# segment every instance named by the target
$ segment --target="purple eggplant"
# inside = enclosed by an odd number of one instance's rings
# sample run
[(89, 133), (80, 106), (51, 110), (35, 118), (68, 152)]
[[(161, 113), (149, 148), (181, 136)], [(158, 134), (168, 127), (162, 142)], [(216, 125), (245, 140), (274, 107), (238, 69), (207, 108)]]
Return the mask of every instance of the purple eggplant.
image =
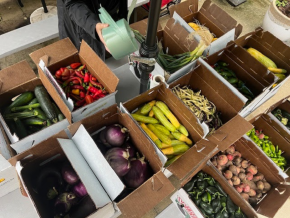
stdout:
[(113, 169), (116, 173), (120, 177), (125, 175), (129, 171), (130, 167), (130, 161), (128, 160), (129, 156), (128, 152), (125, 149), (116, 147), (111, 149), (106, 153), (105, 157), (108, 162)]
[(79, 178), (75, 171), (69, 163), (64, 163), (62, 167), (61, 171), (63, 178), (67, 183), (71, 185), (76, 184), (79, 180)]
[(121, 147), (127, 150), (129, 154), (129, 158), (133, 158), (136, 157), (136, 150), (134, 146), (131, 146), (133, 145), (129, 142), (125, 142), (123, 146)]
[(73, 207), (65, 217), (68, 218), (84, 218), (88, 216), (97, 210), (95, 205), (91, 198), (87, 195), (88, 196), (83, 197), (78, 204)]
[(123, 145), (126, 140), (127, 142), (128, 138), (128, 130), (124, 127), (118, 124), (113, 124), (115, 125), (108, 126), (106, 129), (105, 136), (106, 142), (110, 144), (111, 146), (115, 147), (119, 147)]
[(72, 206), (76, 204), (78, 200), (75, 194), (71, 193), (63, 193), (59, 195), (55, 202), (54, 207), (54, 211), (55, 215), (63, 216), (64, 215), (67, 213), (68, 213)]

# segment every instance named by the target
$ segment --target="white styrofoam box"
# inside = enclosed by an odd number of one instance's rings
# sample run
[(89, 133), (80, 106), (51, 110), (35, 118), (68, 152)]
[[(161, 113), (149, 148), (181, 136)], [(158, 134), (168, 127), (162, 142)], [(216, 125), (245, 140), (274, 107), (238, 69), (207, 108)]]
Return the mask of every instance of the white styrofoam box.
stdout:
[[(235, 30), (233, 27), (233, 29), (229, 31), (210, 44), (210, 46), (205, 50), (203, 54), (206, 56), (207, 54), (210, 55), (224, 48), (225, 48), (228, 43), (229, 42), (234, 40), (235, 34)], [(178, 23), (183, 27), (190, 33), (194, 32), (193, 28), (190, 27), (186, 22), (178, 13), (174, 12), (173, 17), (177, 23)], [(196, 38), (198, 42), (200, 41), (200, 37), (197, 36)]]
[(180, 213), (181, 214), (182, 214), (184, 218), (203, 218), (203, 216), (201, 213), (189, 197), (185, 190), (184, 189), (180, 189), (171, 196), (170, 198), (175, 206), (179, 209)]
[(20, 140), (19, 139), (15, 134), (12, 135), (6, 123), (1, 114), (0, 115), (0, 122), (1, 122), (6, 133), (12, 144), (10, 146), (18, 153), (20, 153), (28, 149), (55, 134), (68, 127), (69, 123), (67, 119), (65, 119), (54, 124), (46, 128), (28, 136)]
[(43, 60), (39, 61), (39, 65), (42, 70), (47, 78), (51, 83), (53, 87), (56, 91), (61, 97), (65, 104), (69, 109), (72, 113), (72, 122), (76, 122), (97, 112), (98, 111), (108, 107), (116, 103), (116, 95), (117, 91), (106, 96), (92, 103), (82, 107), (74, 111), (73, 112), (74, 106), (74, 104), (72, 99), (70, 98), (66, 98), (66, 95), (64, 91), (60, 86), (46, 66)]
[(245, 135), (242, 137), (248, 141), (251, 141), (256, 147), (256, 148), (260, 149), (265, 157), (271, 162), (272, 162), (273, 166), (276, 168), (280, 176), (284, 178), (285, 179), (289, 177), (285, 172), (272, 161), (271, 158), (266, 155), (262, 149), (262, 148), (259, 147), (251, 138), (246, 135)]

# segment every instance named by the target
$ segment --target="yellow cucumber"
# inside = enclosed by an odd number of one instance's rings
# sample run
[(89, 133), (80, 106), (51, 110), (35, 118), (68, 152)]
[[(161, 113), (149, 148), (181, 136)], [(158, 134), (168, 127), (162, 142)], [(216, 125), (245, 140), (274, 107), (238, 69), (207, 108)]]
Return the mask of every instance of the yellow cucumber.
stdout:
[(276, 64), (269, 58), (267, 57), (263, 54), (257, 50), (253, 48), (251, 48), (247, 49), (248, 52), (262, 64), (266, 67), (269, 68), (267, 67), (277, 68)]
[(177, 132), (173, 132), (172, 135), (178, 140), (184, 142), (189, 145), (192, 145), (192, 141), (187, 137), (181, 133)]
[(174, 132), (176, 131), (176, 129), (167, 119), (162, 112), (157, 106), (153, 106), (152, 109), (154, 113), (154, 114), (156, 117), (161, 123), (162, 124), (166, 127), (169, 131)]
[(142, 115), (136, 114), (131, 114), (133, 118), (137, 121), (145, 123), (149, 123), (154, 124), (159, 123), (157, 122), (159, 121), (154, 118)]
[(288, 72), (284, 69), (276, 68), (268, 67), (268, 71), (269, 70), (274, 73), (277, 74), (284, 74)]
[(151, 117), (155, 116), (154, 115), (154, 113), (152, 109), (151, 109), (148, 116)]
[(141, 115), (141, 109), (143, 108), (139, 107), (137, 111), (132, 114), (137, 114)]
[(154, 100), (144, 105), (141, 109), (141, 113), (142, 115), (146, 115), (150, 112), (152, 108), (155, 104), (156, 101)]
[(162, 148), (162, 152), (166, 155), (177, 155), (181, 154), (185, 152), (189, 149), (189, 146), (184, 144), (180, 144), (182, 145), (176, 145), (176, 146), (163, 149)]
[(176, 146), (177, 145), (184, 144), (186, 143), (178, 140), (172, 140), (171, 142), (171, 146)]
[(164, 134), (168, 136), (170, 135), (170, 132), (167, 128), (160, 124), (154, 124), (154, 127), (160, 131)]
[(165, 163), (165, 167), (167, 167), (175, 161), (183, 155), (178, 155), (176, 156), (171, 157), (173, 158), (167, 159), (169, 160)]
[(171, 133), (169, 136), (170, 139), (175, 139), (175, 138)]
[(175, 128), (179, 128), (180, 126), (180, 124), (176, 117), (175, 117), (164, 102), (158, 101), (157, 100), (156, 105), (164, 114), (170, 121)]
[(161, 150), (162, 146), (161, 142), (155, 134), (149, 129), (148, 128), (144, 123), (141, 123), (140, 125), (141, 127), (146, 133), (153, 141), (158, 147), (159, 148), (160, 148)]
[(179, 125), (181, 126), (178, 128), (179, 131), (187, 137), (189, 135), (187, 130), (183, 125)]
[(171, 140), (168, 136), (164, 134), (156, 128), (155, 127), (153, 124), (149, 124), (147, 125), (150, 130), (164, 143), (168, 145), (171, 145)]
[(167, 148), (172, 146), (167, 144), (166, 144), (162, 142), (161, 144), (161, 148), (159, 149), (162, 149)]

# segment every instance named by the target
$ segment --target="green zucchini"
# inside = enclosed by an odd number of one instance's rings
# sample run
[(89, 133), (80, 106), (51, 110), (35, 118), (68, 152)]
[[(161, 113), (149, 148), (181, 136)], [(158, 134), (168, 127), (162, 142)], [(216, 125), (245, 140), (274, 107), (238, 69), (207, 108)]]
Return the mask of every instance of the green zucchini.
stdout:
[(58, 121), (60, 121), (64, 119), (65, 119), (65, 117), (60, 110), (58, 106), (54, 103), (52, 103), (55, 110), (58, 116)]
[(16, 118), (14, 118), (14, 121), (16, 125), (17, 135), (19, 138), (20, 139), (25, 138), (28, 134), (26, 128), (20, 119)]
[(48, 122), (38, 118), (29, 118), (24, 120), (23, 119), (23, 123), (26, 125), (35, 125), (46, 126), (47, 123)]
[(22, 119), (32, 117), (34, 117), (38, 115), (38, 113), (34, 111), (26, 111), (28, 112), (23, 112), (13, 113), (5, 114), (4, 117), (5, 120), (13, 120), (15, 118)]
[(37, 99), (38, 98), (35, 98), (33, 99), (27, 104), (30, 105), (34, 104), (39, 103)]
[(50, 100), (49, 94), (47, 92), (44, 86), (38, 86), (34, 88), (34, 93), (37, 99), (40, 104), (41, 108), (48, 118), (48, 119), (52, 120), (53, 123), (55, 123), (59, 120), (57, 120), (57, 115), (56, 111), (55, 111), (52, 103)]
[(48, 119), (46, 120), (47, 124), (46, 127), (47, 125), (47, 127), (52, 125), (51, 121)]
[(5, 113), (9, 113), (11, 109), (11, 108), (20, 106), (28, 104), (34, 97), (34, 96), (33, 92), (26, 92), (24, 93), (23, 93), (16, 98), (6, 109), (4, 113), (5, 115)]
[(32, 111), (38, 114), (37, 115), (36, 117), (42, 119), (43, 120), (47, 120), (48, 119), (45, 113), (39, 108), (36, 108)]
[(33, 104), (16, 107), (12, 107), (10, 110), (13, 112), (16, 112), (23, 111), (27, 109), (32, 110), (33, 108), (37, 108), (40, 107), (40, 104), (39, 103)]

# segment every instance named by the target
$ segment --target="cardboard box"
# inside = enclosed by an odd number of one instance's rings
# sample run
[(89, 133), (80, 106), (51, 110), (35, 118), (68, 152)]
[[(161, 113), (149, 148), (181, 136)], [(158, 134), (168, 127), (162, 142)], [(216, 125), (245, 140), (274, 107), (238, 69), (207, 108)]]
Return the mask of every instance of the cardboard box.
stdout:
[[(15, 217), (32, 218), (37, 217), (36, 213), (33, 206), (28, 198), (22, 196), (19, 187), (19, 183), (16, 170), (1, 154), (0, 156), (0, 209), (2, 217)], [(25, 213), (22, 212), (25, 211)]]
[[(85, 156), (85, 158), (89, 163), (93, 160), (98, 160), (98, 164), (99, 168), (94, 171), (96, 176), (99, 180), (110, 197), (112, 201), (115, 200), (122, 214), (126, 217), (141, 217), (156, 206), (160, 202), (174, 191), (174, 187), (171, 183), (165, 176), (161, 170), (162, 165), (153, 147), (148, 139), (128, 115), (120, 112), (116, 105), (112, 105), (112, 106), (101, 111), (70, 126), (69, 130), (73, 135), (82, 126), (87, 130), (90, 135), (94, 138), (98, 132), (106, 126), (118, 123), (128, 129), (131, 141), (134, 146), (148, 161), (153, 171), (153, 175), (145, 182), (127, 196), (119, 201), (115, 198), (120, 195), (125, 187), (123, 183), (110, 166), (100, 150), (103, 150), (98, 143), (95, 149)], [(101, 168), (105, 166), (113, 171), (109, 176), (107, 170)]]
[[(239, 151), (242, 155), (242, 157), (250, 161), (253, 165), (257, 166), (258, 171), (264, 175), (267, 182), (271, 183), (271, 189), (262, 199), (256, 206), (249, 206), (253, 208), (257, 215), (262, 215), (268, 217), (276, 217), (275, 214), (277, 214), (279, 210), (286, 202), (290, 195), (290, 186), (285, 183), (285, 179), (281, 176), (277, 170), (277, 168), (273, 162), (266, 157), (262, 150), (251, 141), (246, 140), (245, 138), (242, 138), (234, 144), (237, 151)], [(230, 186), (232, 192), (237, 192), (234, 187)], [(246, 202), (241, 196), (241, 201)], [(226, 179), (219, 173), (223, 178), (226, 182)], [(214, 169), (218, 172), (216, 168)]]
[[(38, 85), (42, 85), (41, 80), (36, 76), (34, 72), (26, 61), (23, 61), (4, 69), (0, 73), (0, 78), (3, 84), (1, 90), (0, 94), (1, 102), (0, 107), (2, 108), (7, 106), (11, 103), (11, 99), (20, 94), (27, 91), (34, 91), (34, 88)], [(64, 129), (69, 125), (67, 118), (42, 130), (28, 136), (20, 140), (17, 135), (11, 132), (8, 126), (2, 116), (0, 114), (0, 121), (9, 139), (11, 144), (10, 146), (18, 153), (20, 153), (24, 151)], [(11, 152), (10, 155), (14, 155)], [(8, 153), (5, 154), (8, 155)]]
[[(201, 94), (203, 95), (211, 102), (216, 106), (218, 112), (222, 112), (220, 117), (224, 125), (222, 126), (207, 138), (210, 140), (214, 139), (215, 143), (217, 144), (220, 151), (224, 151), (226, 149), (248, 131), (252, 128), (252, 125), (249, 123), (238, 114), (244, 105), (240, 98), (214, 74), (209, 70), (212, 70), (200, 62), (198, 62), (198, 66), (191, 72), (185, 75), (169, 85), (170, 90), (176, 86), (184, 87), (182, 86), (189, 86), (192, 90), (197, 91), (201, 90)], [(179, 98), (177, 98), (180, 102)], [(235, 127), (239, 126), (239, 128)]]
[[(249, 205), (249, 204), (242, 200), (238, 193), (237, 192), (232, 190), (233, 189), (223, 177), (224, 176), (220, 175), (210, 161), (208, 161), (208, 162), (197, 169), (182, 183), (182, 187), (188, 182), (201, 170), (214, 178), (221, 186), (225, 192), (229, 195), (231, 199), (247, 216), (248, 217), (256, 217), (256, 213), (255, 212)], [(193, 217), (202, 218), (204, 217), (198, 208), (190, 198), (186, 191), (182, 188), (181, 187), (171, 198), (172, 202), (177, 206), (182, 214), (184, 214), (184, 217)]]
[[(75, 122), (115, 103), (116, 88), (119, 80), (106, 65), (90, 47), (85, 41), (82, 41), (79, 53), (70, 40), (66, 38), (38, 50), (30, 54), (30, 56), (36, 65), (38, 66), (39, 76), (47, 90), (59, 106), (62, 112), (70, 123)], [(75, 62), (80, 62), (86, 65), (90, 73), (97, 78), (100, 83), (104, 85), (109, 94), (105, 97), (88, 105), (73, 111), (74, 106), (71, 98), (67, 99), (63, 90), (52, 76), (60, 67), (64, 67)]]
[[(170, 8), (170, 15), (184, 28), (190, 33), (195, 31), (187, 24), (190, 22), (194, 22), (195, 19), (202, 25), (208, 28), (210, 32), (214, 34), (218, 39), (211, 43), (209, 48), (205, 51), (204, 55), (210, 55), (226, 47), (227, 43), (237, 38), (241, 34), (242, 30), (242, 26), (234, 19), (223, 10), (209, 0), (206, 0), (198, 11), (198, 0), (187, 0), (175, 5)], [(198, 41), (200, 40), (200, 37), (197, 37)]]
[(257, 28), (256, 30), (241, 37), (235, 40), (234, 43), (242, 47), (247, 48), (251, 47), (256, 49), (269, 58), (273, 61), (274, 61), (278, 68), (286, 69), (289, 74), (290, 70), (290, 48), (289, 46), (285, 46), (285, 43), (280, 40), (273, 35), (269, 32), (265, 31), (261, 28)]
[[(60, 164), (64, 161), (69, 161), (87, 190), (88, 193), (98, 210), (89, 216), (90, 217), (110, 218), (119, 213), (115, 208), (108, 195), (103, 188), (100, 182), (96, 177), (93, 171), (94, 167), (98, 164), (98, 160), (96, 158), (93, 163), (88, 163), (83, 156), (86, 151), (81, 149), (85, 145), (93, 149), (96, 145), (84, 128), (80, 128), (73, 138), (69, 139), (65, 131), (62, 131), (37, 145), (26, 151), (16, 156), (9, 160), (16, 168), (18, 174), (26, 192), (34, 206), (39, 216), (43, 218), (53, 216), (53, 210), (47, 206), (39, 195), (35, 191), (35, 177), (36, 173), (40, 172), (42, 168), (50, 165), (61, 166)], [(110, 169), (103, 167), (108, 173)]]
[(200, 124), (199, 120), (190, 112), (182, 102), (178, 100), (176, 96), (170, 91), (172, 90), (166, 88), (164, 83), (160, 85), (155, 87), (128, 101), (123, 104), (121, 103), (120, 107), (121, 111), (127, 113), (132, 119), (140, 129), (148, 138), (151, 142), (162, 163), (162, 167), (167, 162), (167, 158), (155, 144), (147, 135), (135, 120), (131, 117), (130, 113), (131, 113), (144, 104), (152, 100), (156, 100), (163, 101), (169, 108), (179, 121), (189, 132), (189, 136), (192, 140), (194, 145), (178, 159), (166, 168), (170, 172), (168, 172), (168, 177), (172, 174), (178, 178), (181, 181), (196, 167), (201, 163), (206, 161), (216, 151), (216, 144), (211, 143), (207, 140), (202, 139), (207, 135), (207, 128), (204, 124)]
[[(227, 47), (221, 51), (217, 52), (210, 56), (204, 61), (200, 60), (202, 62), (206, 62), (209, 66), (212, 66), (219, 61), (222, 61), (230, 65), (227, 67), (234, 71), (238, 79), (244, 82), (256, 97), (256, 98), (239, 112), (243, 118), (253, 111), (257, 104), (261, 102), (270, 91), (272, 84), (274, 84), (277, 78), (271, 73), (259, 62), (255, 59), (246, 51), (242, 48), (238, 46), (232, 44)], [(245, 103), (248, 99), (233, 86), (225, 79), (216, 72), (217, 76), (229, 87), (236, 92), (240, 99)]]

